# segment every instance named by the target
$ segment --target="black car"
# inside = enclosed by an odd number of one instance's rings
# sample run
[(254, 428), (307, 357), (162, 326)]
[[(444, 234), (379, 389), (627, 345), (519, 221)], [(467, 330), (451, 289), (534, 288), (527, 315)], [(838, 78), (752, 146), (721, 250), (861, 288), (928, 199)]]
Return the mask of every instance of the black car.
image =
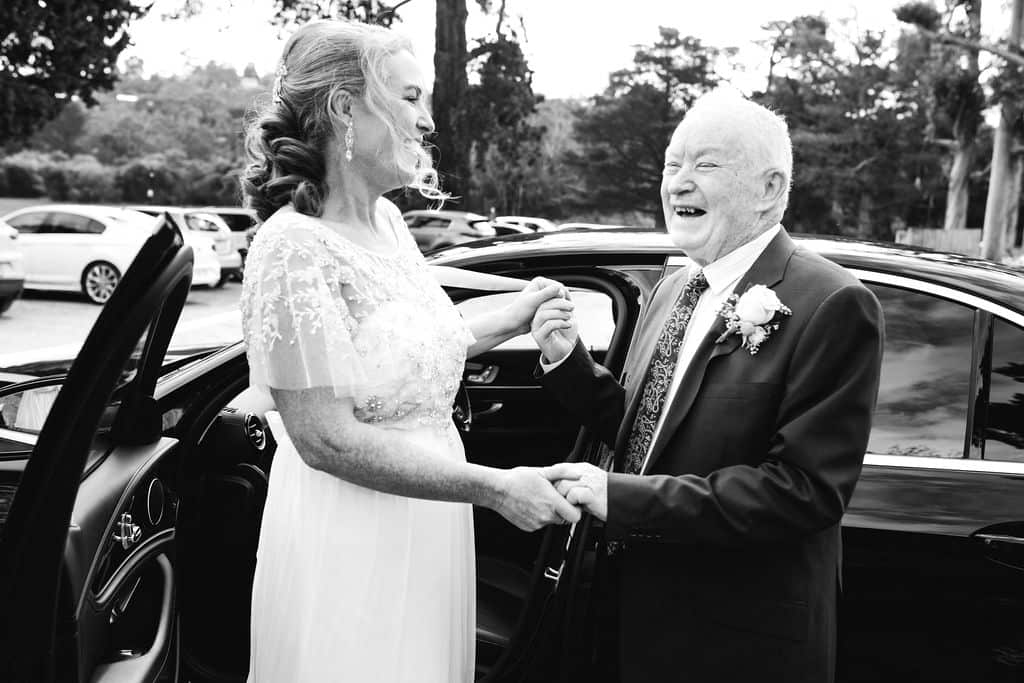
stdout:
[[(0, 680), (40, 680), (50, 664), (63, 679), (244, 681), (248, 662), (249, 602), (259, 524), (276, 442), (264, 419), (270, 400), (249, 388), (245, 353), (241, 343), (162, 365), (166, 344), (188, 288), (187, 255), (175, 230), (167, 226), (151, 239), (128, 275), (137, 285), (117, 289), (66, 378), (41, 379), (0, 389), (5, 427), (0, 427), (0, 605)], [(798, 242), (849, 268), (874, 291), (885, 308), (887, 340), (879, 402), (863, 474), (844, 521), (844, 580), (840, 619), (840, 681), (1021, 681), (1024, 672), (1024, 275), (993, 264), (950, 255), (828, 238), (802, 237)], [(530, 534), (519, 531), (488, 510), (476, 511), (478, 676), (487, 681), (605, 681), (607, 672), (592, 670), (593, 652), (615, 644), (601, 620), (592, 567), (601, 525), (587, 516), (579, 524)], [(455, 246), (430, 256), (431, 263), (524, 278), (545, 274), (573, 287), (583, 340), (610, 369), (620, 370), (641, 309), (657, 280), (687, 263), (665, 235), (648, 229), (538, 233)], [(455, 414), (471, 461), (493, 466), (544, 465), (572, 458), (607, 464), (608, 454), (532, 378), (538, 355), (529, 338), (518, 338), (468, 362)], [(509, 295), (452, 289), (449, 293), (463, 310), (494, 307)]]

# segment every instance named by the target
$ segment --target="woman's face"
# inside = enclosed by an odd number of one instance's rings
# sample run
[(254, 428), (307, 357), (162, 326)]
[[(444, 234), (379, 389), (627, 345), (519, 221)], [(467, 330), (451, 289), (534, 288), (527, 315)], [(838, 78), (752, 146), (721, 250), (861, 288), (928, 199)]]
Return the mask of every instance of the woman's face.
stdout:
[[(422, 147), (424, 135), (434, 131), (434, 123), (427, 108), (425, 76), (412, 53), (403, 50), (388, 57), (384, 64), (386, 109), (396, 128), (394, 134), (382, 118), (369, 108), (362, 97), (353, 104), (351, 111), (354, 128), (354, 140), (352, 164), (369, 179), (389, 189), (404, 186), (414, 179), (418, 163), (424, 153)], [(344, 159), (344, 135), (340, 141), (342, 158)]]

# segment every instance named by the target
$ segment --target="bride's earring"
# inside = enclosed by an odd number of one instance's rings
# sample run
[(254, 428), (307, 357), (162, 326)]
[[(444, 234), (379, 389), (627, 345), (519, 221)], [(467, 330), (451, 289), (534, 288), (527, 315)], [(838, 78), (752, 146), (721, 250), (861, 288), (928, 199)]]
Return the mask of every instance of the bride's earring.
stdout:
[(344, 137), (345, 149), (345, 159), (350, 162), (353, 156), (354, 136), (354, 121), (350, 120)]

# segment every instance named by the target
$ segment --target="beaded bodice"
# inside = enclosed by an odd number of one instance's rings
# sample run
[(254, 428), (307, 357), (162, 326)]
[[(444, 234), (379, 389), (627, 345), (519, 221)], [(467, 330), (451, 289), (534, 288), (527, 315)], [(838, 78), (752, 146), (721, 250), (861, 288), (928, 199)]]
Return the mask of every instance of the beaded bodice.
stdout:
[(252, 383), (282, 389), (332, 387), (336, 397), (352, 398), (355, 416), (363, 422), (446, 427), (451, 424), (451, 406), (464, 366), (467, 348), (473, 339), (461, 316), (432, 276), (395, 207), (388, 203), (380, 213), (388, 218), (399, 239), (400, 249), (384, 255), (352, 242), (325, 222), (284, 207), (260, 227), (248, 254), (241, 305)]

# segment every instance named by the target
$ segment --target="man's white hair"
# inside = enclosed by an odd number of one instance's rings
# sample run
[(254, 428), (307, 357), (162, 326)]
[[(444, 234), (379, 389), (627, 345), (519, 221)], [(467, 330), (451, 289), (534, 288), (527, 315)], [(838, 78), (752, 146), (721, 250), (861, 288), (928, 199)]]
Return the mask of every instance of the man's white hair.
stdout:
[(686, 117), (704, 112), (713, 117), (725, 115), (739, 120), (745, 128), (745, 137), (749, 144), (751, 153), (758, 156), (751, 160), (761, 164), (766, 169), (774, 167), (785, 175), (785, 189), (775, 208), (766, 218), (772, 218), (774, 224), (780, 221), (787, 207), (792, 179), (793, 155), (788, 125), (783, 116), (746, 98), (737, 91), (724, 88), (719, 88), (699, 97), (687, 112)]

